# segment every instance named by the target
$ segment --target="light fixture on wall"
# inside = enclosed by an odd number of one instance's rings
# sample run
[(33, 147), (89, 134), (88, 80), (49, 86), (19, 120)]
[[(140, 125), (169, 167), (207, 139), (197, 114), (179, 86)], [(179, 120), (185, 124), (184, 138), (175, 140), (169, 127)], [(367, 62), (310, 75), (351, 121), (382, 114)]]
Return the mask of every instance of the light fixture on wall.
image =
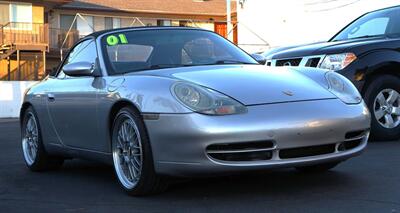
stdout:
[(244, 5), (246, 1), (247, 0), (239, 0), (239, 4), (243, 10)]

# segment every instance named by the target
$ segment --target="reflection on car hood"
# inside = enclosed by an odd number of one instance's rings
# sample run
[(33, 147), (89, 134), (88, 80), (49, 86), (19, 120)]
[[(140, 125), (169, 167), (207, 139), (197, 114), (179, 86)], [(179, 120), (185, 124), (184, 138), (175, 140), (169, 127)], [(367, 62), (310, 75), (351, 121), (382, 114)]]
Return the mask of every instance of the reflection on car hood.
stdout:
[(335, 96), (316, 82), (302, 74), (286, 67), (276, 68), (270, 68), (260, 65), (217, 65), (215, 66), (203, 66), (167, 69), (148, 72), (146, 74), (169, 77), (190, 82), (210, 88), (225, 94), (237, 100), (246, 105), (264, 104), (321, 99), (335, 98)]

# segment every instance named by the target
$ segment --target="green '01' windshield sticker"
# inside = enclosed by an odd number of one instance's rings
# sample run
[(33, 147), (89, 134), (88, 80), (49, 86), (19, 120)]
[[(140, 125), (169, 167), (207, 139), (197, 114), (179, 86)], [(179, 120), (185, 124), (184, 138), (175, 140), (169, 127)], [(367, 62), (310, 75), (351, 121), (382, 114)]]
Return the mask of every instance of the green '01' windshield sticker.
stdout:
[(127, 44), (128, 42), (126, 36), (123, 34), (119, 34), (118, 36), (112, 35), (108, 36), (106, 40), (107, 41), (107, 45), (112, 46), (119, 44)]

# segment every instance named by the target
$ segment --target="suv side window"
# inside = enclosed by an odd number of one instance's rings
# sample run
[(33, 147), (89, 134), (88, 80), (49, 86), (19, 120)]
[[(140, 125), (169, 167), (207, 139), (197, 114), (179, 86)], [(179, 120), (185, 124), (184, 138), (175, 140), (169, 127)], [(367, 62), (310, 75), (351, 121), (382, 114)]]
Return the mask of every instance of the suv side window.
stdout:
[(65, 75), (63, 71), (63, 67), (68, 64), (78, 62), (89, 62), (95, 64), (97, 57), (97, 51), (95, 41), (91, 39), (83, 41), (76, 46), (74, 48), (69, 54), (67, 59), (65, 60), (60, 72), (58, 73), (57, 78), (61, 79), (66, 78), (70, 78), (69, 76)]

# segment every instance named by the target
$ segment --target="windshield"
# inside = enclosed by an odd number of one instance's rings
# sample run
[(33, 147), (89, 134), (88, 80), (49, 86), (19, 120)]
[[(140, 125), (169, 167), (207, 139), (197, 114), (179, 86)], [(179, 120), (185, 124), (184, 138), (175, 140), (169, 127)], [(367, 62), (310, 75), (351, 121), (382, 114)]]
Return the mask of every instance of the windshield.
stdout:
[(400, 35), (400, 8), (389, 8), (391, 9), (382, 10), (366, 14), (355, 21), (345, 28), (330, 41), (336, 41), (352, 39), (374, 37), (384, 37), (392, 35)]
[(156, 69), (176, 67), (222, 64), (258, 64), (253, 58), (239, 48), (222, 37), (214, 33), (201, 30), (167, 29), (157, 30), (135, 30), (119, 32), (113, 34), (105, 35), (102, 39), (102, 45), (105, 61), (110, 75)]

